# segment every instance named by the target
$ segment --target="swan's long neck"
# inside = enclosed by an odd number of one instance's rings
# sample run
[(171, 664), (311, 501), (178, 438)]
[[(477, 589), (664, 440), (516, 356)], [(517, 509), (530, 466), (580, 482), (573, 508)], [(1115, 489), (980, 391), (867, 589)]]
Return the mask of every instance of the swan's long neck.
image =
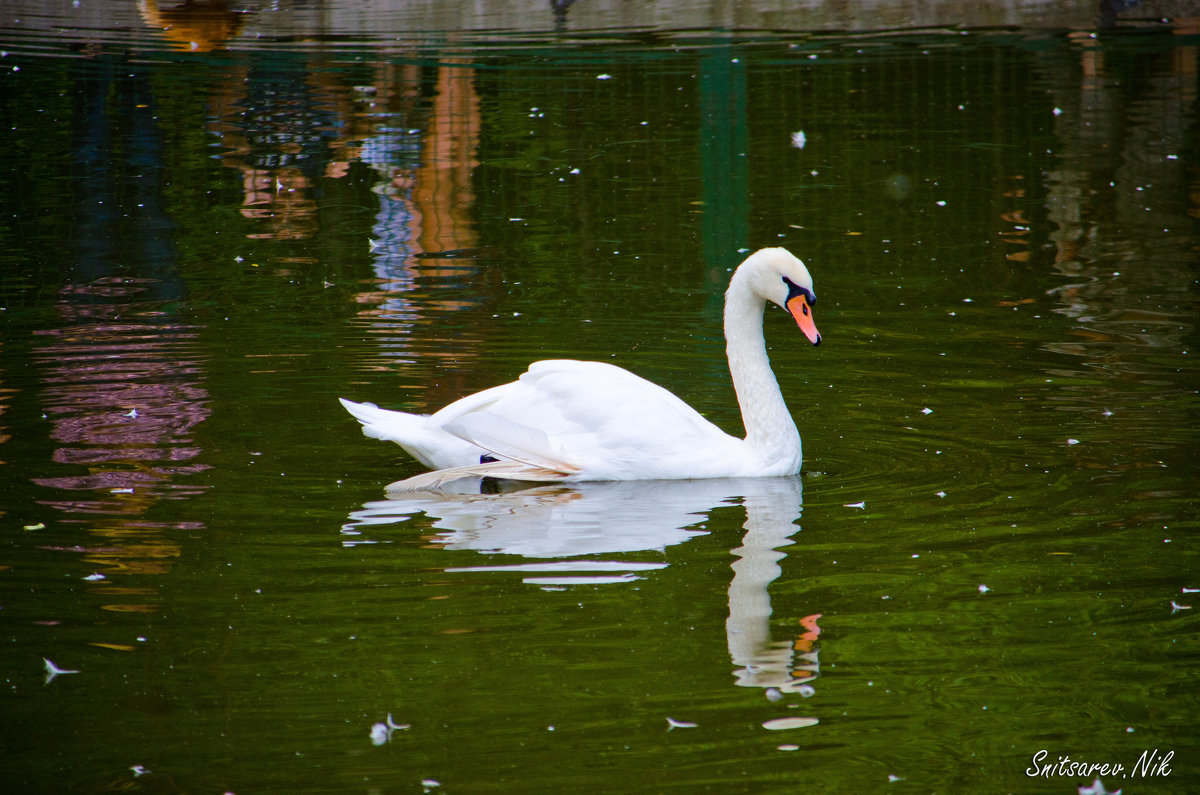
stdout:
[(779, 463), (786, 470), (794, 459), (795, 468), (780, 474), (791, 474), (798, 470), (801, 457), (800, 436), (784, 401), (767, 354), (763, 334), (764, 299), (751, 290), (748, 279), (740, 279), (736, 273), (726, 294), (724, 325), (728, 363), (746, 431), (746, 441), (763, 462)]

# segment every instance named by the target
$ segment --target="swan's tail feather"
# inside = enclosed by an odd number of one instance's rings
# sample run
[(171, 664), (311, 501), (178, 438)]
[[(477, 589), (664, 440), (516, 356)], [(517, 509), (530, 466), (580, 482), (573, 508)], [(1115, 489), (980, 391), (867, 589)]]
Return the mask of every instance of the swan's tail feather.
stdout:
[(385, 490), (390, 494), (419, 491), (436, 491), (451, 483), (461, 479), (488, 477), (507, 480), (545, 482), (558, 482), (570, 477), (572, 473), (537, 467), (514, 461), (495, 461), (478, 464), (437, 470), (420, 474), (388, 485)]
[(372, 403), (356, 403), (339, 397), (342, 406), (361, 423), (363, 434), (367, 437), (404, 444), (417, 437), (424, 431), (425, 416), (383, 409)]
[(484, 449), (500, 458), (519, 463), (534, 469), (573, 473), (578, 472), (578, 467), (567, 459), (543, 430), (514, 422), (506, 417), (495, 414), (472, 412), (444, 425), (445, 430), (464, 440)]

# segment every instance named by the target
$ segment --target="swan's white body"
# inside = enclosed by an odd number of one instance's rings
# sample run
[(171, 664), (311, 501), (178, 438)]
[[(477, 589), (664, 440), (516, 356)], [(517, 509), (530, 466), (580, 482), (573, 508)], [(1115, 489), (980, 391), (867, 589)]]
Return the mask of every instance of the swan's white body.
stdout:
[(814, 345), (821, 341), (811, 317), (812, 279), (803, 263), (781, 247), (757, 251), (739, 266), (727, 289), (724, 326), (730, 370), (746, 430), (744, 440), (726, 434), (670, 392), (615, 365), (588, 361), (552, 360), (534, 362), (518, 380), (465, 397), (429, 416), (384, 410), (372, 404), (340, 401), (362, 424), (365, 436), (396, 442), (435, 471), (389, 486), (395, 490), (427, 488), (464, 476), (487, 476), (519, 480), (588, 481), (778, 476), (798, 473), (802, 462), (801, 440), (771, 369), (762, 333), (763, 308), (768, 300), (788, 309)]

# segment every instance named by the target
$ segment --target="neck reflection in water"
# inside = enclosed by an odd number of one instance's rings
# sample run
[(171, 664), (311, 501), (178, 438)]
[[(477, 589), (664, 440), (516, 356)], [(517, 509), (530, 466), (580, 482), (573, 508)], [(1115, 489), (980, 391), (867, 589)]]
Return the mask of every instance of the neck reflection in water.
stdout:
[(782, 547), (791, 544), (802, 509), (802, 484), (799, 476), (772, 478), (714, 479), (687, 481), (631, 481), (544, 485), (486, 493), (495, 482), (458, 481), (453, 491), (415, 492), (368, 503), (350, 515), (342, 530), (344, 546), (380, 543), (368, 535), (371, 528), (405, 522), (424, 513), (439, 532), (435, 541), (445, 549), (520, 556), (532, 560), (510, 565), (451, 567), (446, 572), (514, 572), (524, 574), (523, 582), (549, 589), (636, 581), (650, 571), (668, 567), (666, 562), (638, 562), (596, 559), (592, 556), (660, 550), (708, 533), (700, 527), (715, 508), (741, 503), (746, 511), (745, 532), (732, 565), (726, 635), (737, 685), (803, 693), (818, 674), (817, 614), (798, 619), (798, 635), (779, 641), (772, 641), (769, 586), (781, 575)]

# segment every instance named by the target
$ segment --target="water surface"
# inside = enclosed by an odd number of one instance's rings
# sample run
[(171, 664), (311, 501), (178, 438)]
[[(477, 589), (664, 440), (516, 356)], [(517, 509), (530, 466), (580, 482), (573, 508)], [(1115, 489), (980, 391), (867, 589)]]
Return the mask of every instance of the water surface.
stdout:
[[(4, 554), (0, 563), (4, 736), (1, 776), (22, 791), (576, 791), (996, 791), (1074, 792), (1096, 775), (1027, 776), (1035, 755), (1125, 766), (1102, 780), (1111, 791), (1186, 792), (1197, 782), (1197, 389), (1197, 33), (1182, 24), (1145, 23), (1096, 33), (1055, 29), (893, 30), (871, 33), (678, 31), (337, 37), (327, 41), (237, 37), (195, 49), (132, 27), (51, 36), (12, 26), (0, 67), (0, 484)], [(421, 470), (400, 448), (363, 438), (337, 396), (420, 412), (519, 375), (530, 360), (563, 356), (615, 362), (670, 388), (731, 433), (741, 428), (723, 357), (719, 308), (728, 273), (749, 249), (785, 245), (813, 270), (822, 347), (811, 349), (783, 313), (768, 313), (766, 333), (779, 380), (804, 438), (805, 468), (798, 478), (665, 484), (606, 484), (386, 500), (383, 485)], [(1154, 750), (1170, 772), (1133, 767)]]

